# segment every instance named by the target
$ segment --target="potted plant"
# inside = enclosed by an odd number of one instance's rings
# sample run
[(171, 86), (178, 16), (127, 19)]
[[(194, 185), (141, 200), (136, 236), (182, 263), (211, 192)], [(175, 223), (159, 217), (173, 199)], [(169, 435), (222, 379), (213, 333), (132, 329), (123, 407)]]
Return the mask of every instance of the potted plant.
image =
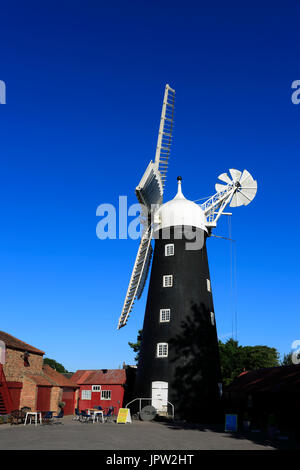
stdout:
[(58, 405), (61, 411), (62, 409), (63, 411), (64, 406), (65, 408), (66, 403), (61, 401), (60, 401), (59, 400)]

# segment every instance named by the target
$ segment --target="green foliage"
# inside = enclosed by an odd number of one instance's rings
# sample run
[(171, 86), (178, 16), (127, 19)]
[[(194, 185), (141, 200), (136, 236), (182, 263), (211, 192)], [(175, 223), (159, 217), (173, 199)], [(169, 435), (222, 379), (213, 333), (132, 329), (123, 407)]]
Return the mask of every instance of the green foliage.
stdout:
[(66, 373), (68, 372), (64, 367), (64, 366), (53, 359), (48, 358), (44, 358), (43, 363), (48, 365), (58, 372), (62, 373)]
[(284, 354), (283, 360), (281, 361), (281, 365), (284, 366), (292, 365), (293, 364), (292, 359), (292, 353), (288, 353), (290, 354)]
[(234, 339), (230, 339), (225, 343), (219, 340), (219, 350), (221, 366), (221, 372), (223, 383), (225, 386), (232, 382), (243, 370), (241, 363), (241, 347), (238, 346), (238, 342), (233, 340)]
[[(292, 359), (293, 352), (291, 352), (287, 354), (284, 354), (283, 360), (281, 361), (281, 365), (284, 366), (295, 365), (295, 364)], [(298, 360), (300, 360), (300, 353), (299, 353), (296, 358)]]
[(138, 333), (137, 337), (137, 341), (135, 343), (131, 342), (128, 342), (128, 345), (132, 348), (135, 353), (137, 353), (134, 359), (138, 364), (139, 357), (139, 353), (141, 345), (142, 330), (139, 330)]
[[(254, 370), (263, 368), (274, 367), (281, 365), (279, 361), (279, 354), (276, 349), (261, 345), (257, 346), (241, 346), (233, 339), (231, 338), (225, 343), (219, 340), (219, 350), (222, 376), (224, 386), (228, 385), (239, 375), (244, 371)], [(139, 330), (136, 343), (128, 342), (129, 346), (137, 353), (135, 357), (136, 362), (138, 362), (141, 340), (142, 330)]]
[(279, 353), (275, 348), (271, 348), (267, 346), (239, 346), (237, 341), (236, 341), (231, 338), (225, 343), (219, 340), (219, 349), (223, 382), (225, 386), (230, 384), (238, 375), (244, 371), (254, 370), (264, 368), (279, 366)]

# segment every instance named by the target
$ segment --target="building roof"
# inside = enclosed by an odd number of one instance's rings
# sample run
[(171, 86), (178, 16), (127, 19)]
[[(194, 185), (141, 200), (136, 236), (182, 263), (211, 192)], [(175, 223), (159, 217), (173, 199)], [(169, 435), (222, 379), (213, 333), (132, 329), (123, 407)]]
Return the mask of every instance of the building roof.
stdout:
[(74, 381), (69, 379), (62, 374), (52, 368), (48, 365), (44, 363), (42, 370), (40, 374), (26, 374), (26, 377), (34, 381), (36, 385), (43, 386), (56, 386), (64, 388), (78, 388), (78, 385)]
[(44, 364), (43, 367), (43, 371), (45, 376), (52, 381), (56, 385), (63, 387), (78, 388), (78, 386), (74, 380), (70, 379), (63, 374), (55, 370), (50, 366), (48, 364)]
[(5, 332), (1, 331), (0, 332), (0, 340), (4, 342), (6, 347), (12, 349), (14, 349), (22, 351), (26, 351), (40, 355), (44, 355), (46, 353), (14, 337)]
[(296, 391), (300, 391), (300, 364), (297, 365), (283, 366), (244, 372), (237, 377), (225, 390), (229, 392), (240, 393), (267, 392), (286, 392), (294, 390)]
[(110, 385), (115, 384), (124, 384), (126, 381), (126, 371), (123, 369), (115, 369), (111, 370), (105, 369), (99, 370), (80, 370), (76, 371), (72, 377), (72, 381), (77, 383), (79, 385), (85, 384), (86, 385), (98, 385), (106, 384)]
[(47, 379), (44, 375), (40, 374), (26, 374), (26, 378), (27, 377), (32, 380), (39, 386), (53, 386), (53, 383)]
[(178, 191), (175, 197), (161, 206), (156, 212), (154, 220), (155, 223), (154, 228), (155, 231), (169, 227), (180, 226), (193, 226), (201, 229), (207, 232), (206, 219), (204, 212), (199, 205), (192, 201), (185, 198), (181, 189), (181, 181), (178, 179)]

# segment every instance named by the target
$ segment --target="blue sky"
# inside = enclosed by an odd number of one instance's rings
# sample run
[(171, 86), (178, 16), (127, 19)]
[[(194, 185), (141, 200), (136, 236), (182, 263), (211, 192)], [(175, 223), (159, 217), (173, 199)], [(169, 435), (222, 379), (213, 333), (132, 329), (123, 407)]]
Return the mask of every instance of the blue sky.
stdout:
[[(133, 363), (134, 354), (128, 346), (142, 326), (146, 295), (137, 303), (127, 326), (118, 332), (116, 328), (138, 246), (135, 240), (99, 240), (96, 236), (96, 210), (99, 204), (110, 203), (117, 207), (119, 195), (128, 195), (128, 204), (136, 203), (134, 190), (150, 160), (154, 158), (164, 86), (168, 82), (176, 91), (175, 130), (166, 190), (165, 201), (175, 196), (178, 174), (183, 177), (182, 188), (186, 197), (193, 200), (213, 194), (217, 176), (230, 168), (247, 169), (259, 183), (257, 196), (250, 206), (232, 209), (232, 236), (236, 241), (236, 289), (231, 288), (231, 263), (230, 242), (212, 237), (207, 242), (218, 333), (223, 341), (237, 331), (237, 338), (242, 345), (264, 344), (278, 349), (281, 354), (289, 352), (293, 341), (299, 339), (299, 199), (298, 195), (300, 107), (291, 102), (292, 82), (300, 78), (299, 48), (300, 40), (300, 11), (296, 1), (207, 2), (195, 1), (66, 1), (10, 2), (1, 8), (0, 53), (0, 79), (6, 82), (7, 103), (0, 106), (1, 177), (0, 294), (1, 329), (43, 350), (70, 370), (86, 368), (118, 368), (124, 362)], [(215, 235), (228, 236), (228, 222), (225, 216), (215, 231)], [(237, 311), (237, 323), (232, 324)]]

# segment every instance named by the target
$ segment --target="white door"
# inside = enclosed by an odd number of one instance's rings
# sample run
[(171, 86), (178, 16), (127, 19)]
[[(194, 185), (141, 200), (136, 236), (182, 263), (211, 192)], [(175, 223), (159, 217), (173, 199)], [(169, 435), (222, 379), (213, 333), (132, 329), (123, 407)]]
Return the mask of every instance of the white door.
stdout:
[(168, 384), (167, 382), (159, 381), (154, 381), (156, 382), (152, 382), (152, 406), (154, 406), (157, 410), (158, 411), (162, 411), (167, 412), (168, 390)]

